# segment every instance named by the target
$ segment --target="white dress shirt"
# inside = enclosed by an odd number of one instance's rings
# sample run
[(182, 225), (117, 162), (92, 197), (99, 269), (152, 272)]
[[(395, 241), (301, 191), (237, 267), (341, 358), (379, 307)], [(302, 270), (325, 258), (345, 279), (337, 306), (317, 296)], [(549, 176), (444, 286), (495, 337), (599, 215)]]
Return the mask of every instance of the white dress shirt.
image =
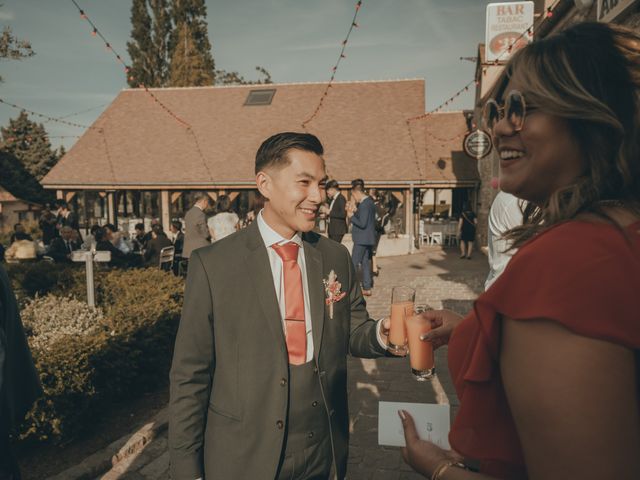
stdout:
[(505, 232), (523, 223), (523, 215), (520, 205), (524, 202), (513, 195), (500, 191), (495, 198), (490, 209), (489, 219), (488, 224), (489, 228), (488, 245), (488, 258), (490, 271), (485, 283), (485, 291), (489, 288), (502, 273), (506, 267), (516, 250), (507, 251), (510, 245), (508, 240), (501, 238)]
[(281, 315), (283, 329), (286, 335), (285, 307), (284, 288), (283, 262), (281, 258), (271, 246), (275, 244), (281, 245), (290, 242), (295, 243), (299, 245), (298, 256), (298, 264), (301, 269), (304, 300), (305, 322), (305, 328), (307, 341), (306, 362), (313, 360), (314, 351), (308, 281), (305, 258), (301, 235), (297, 232), (292, 239), (288, 239), (284, 238), (270, 227), (265, 221), (261, 210), (257, 218), (259, 232), (267, 248), (276, 295)]

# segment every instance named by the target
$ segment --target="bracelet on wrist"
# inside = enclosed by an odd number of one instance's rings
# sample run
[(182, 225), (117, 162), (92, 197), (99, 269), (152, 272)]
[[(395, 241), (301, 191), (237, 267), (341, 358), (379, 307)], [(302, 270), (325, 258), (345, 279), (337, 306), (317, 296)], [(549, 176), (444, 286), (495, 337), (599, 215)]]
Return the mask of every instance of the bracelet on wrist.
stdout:
[(438, 465), (431, 476), (429, 480), (442, 480), (442, 475), (443, 477), (445, 471), (451, 467), (461, 468), (468, 471), (467, 466), (460, 462), (450, 461), (446, 461)]

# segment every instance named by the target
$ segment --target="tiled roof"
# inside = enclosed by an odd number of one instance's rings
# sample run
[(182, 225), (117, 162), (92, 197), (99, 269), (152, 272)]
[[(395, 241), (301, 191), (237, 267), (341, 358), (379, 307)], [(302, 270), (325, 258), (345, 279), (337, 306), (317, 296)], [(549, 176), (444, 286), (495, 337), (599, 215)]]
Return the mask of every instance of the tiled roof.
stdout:
[(463, 150), (463, 140), (468, 130), (466, 120), (462, 111), (451, 112), (433, 113), (422, 120), (416, 121), (412, 129), (415, 138), (422, 136), (420, 143), (425, 152), (425, 157), (423, 177), (431, 181), (441, 181), (445, 183), (475, 182), (479, 181), (479, 177), (476, 160), (466, 155)]
[[(173, 112), (192, 126), (193, 134), (164, 111), (143, 89), (123, 90), (96, 121), (43, 180), (43, 185), (51, 187), (69, 185), (104, 186), (212, 185), (249, 183), (254, 181), (255, 152), (262, 141), (272, 134), (282, 131), (302, 131), (301, 123), (311, 115), (319, 101), (326, 83), (276, 84), (265, 86), (244, 86), (152, 89), (153, 95)], [(401, 80), (366, 82), (338, 82), (333, 85), (321, 111), (308, 126), (308, 131), (318, 136), (325, 146), (325, 158), (330, 175), (344, 182), (359, 177), (369, 180), (410, 181), (418, 178), (415, 160), (408, 135), (405, 119), (424, 113), (424, 80)], [(244, 106), (248, 92), (260, 88), (276, 88), (276, 93), (270, 106)]]
[(19, 199), (2, 187), (0, 185), (0, 202), (13, 202), (20, 201)]

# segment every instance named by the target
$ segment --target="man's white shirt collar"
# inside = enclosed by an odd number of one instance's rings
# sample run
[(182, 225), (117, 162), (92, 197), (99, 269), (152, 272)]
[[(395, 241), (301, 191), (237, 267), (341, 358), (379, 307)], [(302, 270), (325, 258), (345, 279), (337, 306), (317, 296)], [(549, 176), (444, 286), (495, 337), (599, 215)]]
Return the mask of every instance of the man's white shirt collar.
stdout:
[(302, 247), (302, 241), (300, 233), (296, 233), (291, 239), (287, 239), (282, 236), (277, 232), (269, 226), (263, 217), (263, 210), (261, 210), (257, 216), (258, 228), (264, 242), (267, 247), (269, 247), (275, 244), (283, 244), (289, 242), (293, 242)]

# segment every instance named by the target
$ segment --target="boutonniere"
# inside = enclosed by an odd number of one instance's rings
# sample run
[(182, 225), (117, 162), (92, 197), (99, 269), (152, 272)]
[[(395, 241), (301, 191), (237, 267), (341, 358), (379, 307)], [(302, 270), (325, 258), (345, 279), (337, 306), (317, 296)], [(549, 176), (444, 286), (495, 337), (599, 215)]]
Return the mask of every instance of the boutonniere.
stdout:
[(329, 307), (329, 314), (331, 319), (333, 319), (333, 304), (341, 300), (347, 293), (341, 291), (341, 283), (337, 281), (337, 276), (334, 270), (331, 270), (327, 278), (323, 280), (323, 285), (324, 283), (326, 297), (325, 302)]

